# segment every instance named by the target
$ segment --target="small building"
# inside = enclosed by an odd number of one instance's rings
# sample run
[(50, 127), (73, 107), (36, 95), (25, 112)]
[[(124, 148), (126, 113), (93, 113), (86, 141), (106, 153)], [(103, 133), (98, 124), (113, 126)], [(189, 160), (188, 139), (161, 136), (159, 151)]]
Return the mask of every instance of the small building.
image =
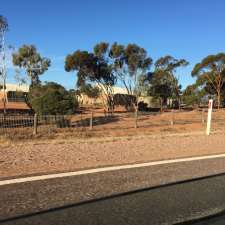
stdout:
[[(103, 105), (105, 100), (105, 96), (104, 95), (100, 95), (99, 97), (95, 99), (91, 98), (84, 94), (81, 94), (78, 98), (79, 103), (82, 105), (92, 105), (94, 104), (99, 105)], [(112, 91), (113, 95), (120, 94), (125, 95), (127, 94), (127, 90), (124, 88), (116, 86), (114, 86), (113, 88), (112, 86)], [(100, 87), (99, 87), (100, 90), (104, 89)]]
[(27, 105), (26, 100), (29, 90), (29, 86), (28, 85), (24, 85), (12, 84), (7, 83), (5, 87), (5, 91), (2, 87), (0, 90), (0, 111), (1, 113), (4, 112), (4, 108), (5, 108), (7, 113), (29, 113), (31, 112), (31, 108)]
[[(136, 96), (128, 94), (128, 92), (126, 88), (117, 86), (113, 86), (112, 89), (112, 93), (114, 100), (114, 104), (115, 110), (119, 109), (119, 111), (129, 111), (133, 109), (132, 103), (135, 102)], [(88, 106), (89, 105), (97, 105), (104, 106), (105, 98), (104, 94), (95, 99), (91, 98), (84, 94), (81, 94), (78, 98), (80, 105)], [(146, 104), (147, 107), (152, 108), (159, 108), (160, 106), (159, 101), (150, 96), (142, 96), (138, 97), (138, 102), (143, 102), (141, 103)], [(105, 88), (101, 87), (100, 90), (102, 90)]]

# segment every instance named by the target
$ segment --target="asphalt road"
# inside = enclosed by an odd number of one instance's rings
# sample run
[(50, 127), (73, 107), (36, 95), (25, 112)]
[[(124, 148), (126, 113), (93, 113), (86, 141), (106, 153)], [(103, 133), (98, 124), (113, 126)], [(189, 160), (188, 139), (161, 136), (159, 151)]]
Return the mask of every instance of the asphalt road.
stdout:
[(225, 223), (225, 215), (222, 215), (214, 218), (208, 219), (203, 220), (203, 221), (190, 224), (191, 225), (224, 225)]
[[(225, 172), (225, 158), (217, 158), (219, 159), (202, 160), (191, 162), (186, 162), (132, 169), (84, 175), (74, 177), (60, 178), (48, 180), (23, 183), (0, 186), (0, 222), (3, 224), (19, 224), (67, 225), (71, 224), (80, 225), (117, 225), (174, 224), (218, 213), (225, 210), (225, 175), (221, 175), (185, 182), (178, 182), (185, 180), (223, 173)], [(219, 217), (220, 222), (225, 218)], [(175, 181), (180, 183), (173, 184)]]

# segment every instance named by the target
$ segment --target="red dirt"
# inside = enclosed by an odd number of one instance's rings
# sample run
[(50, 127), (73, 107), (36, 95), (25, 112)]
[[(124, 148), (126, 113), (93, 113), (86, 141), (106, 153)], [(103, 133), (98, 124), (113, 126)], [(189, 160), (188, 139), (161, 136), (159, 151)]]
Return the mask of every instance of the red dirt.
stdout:
[(206, 155), (210, 154), (225, 153), (225, 133), (208, 136), (204, 135), (189, 135), (167, 136), (144, 136), (114, 139), (104, 139), (100, 138), (96, 139), (84, 140), (65, 139), (48, 141), (45, 143), (36, 141), (24, 143), (19, 143), (12, 145), (1, 147), (0, 152), (0, 179), (4, 179), (10, 177), (52, 173), (79, 170), (87, 168), (122, 164), (126, 164), (176, 158), (185, 157)]

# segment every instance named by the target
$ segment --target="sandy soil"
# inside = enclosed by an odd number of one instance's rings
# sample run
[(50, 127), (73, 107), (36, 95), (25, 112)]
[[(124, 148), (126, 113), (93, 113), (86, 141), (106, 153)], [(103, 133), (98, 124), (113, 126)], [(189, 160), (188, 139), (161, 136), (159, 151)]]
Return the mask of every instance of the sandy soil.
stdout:
[(162, 136), (147, 135), (143, 136), (116, 138), (103, 138), (84, 140), (76, 140), (72, 139), (62, 140), (54, 140), (46, 142), (29, 142), (13, 144), (6, 146), (2, 146), (0, 150), (0, 179), (4, 179), (8, 177), (24, 176), (34, 174), (43, 174), (59, 172), (79, 170), (81, 169), (105, 166), (151, 161), (184, 157), (204, 155), (220, 153), (225, 153), (225, 133), (219, 133), (208, 136), (201, 133), (193, 134)]
[[(68, 137), (76, 139), (83, 138), (114, 137), (148, 135), (155, 135), (190, 132), (203, 132), (206, 128), (207, 113), (200, 110), (194, 110), (190, 111), (173, 111), (175, 112), (168, 111), (161, 114), (159, 113), (147, 113), (139, 112), (138, 119), (138, 129), (134, 129), (135, 122), (134, 113), (120, 113), (116, 112), (113, 117), (105, 117), (103, 112), (93, 112), (93, 129), (90, 129), (90, 121), (91, 115), (89, 111), (86, 111), (85, 113), (68, 116), (68, 118), (71, 122), (71, 127), (63, 128), (57, 128), (57, 127), (54, 121), (54, 116), (47, 119), (50, 119), (49, 124), (45, 124), (39, 123), (37, 131), (38, 135), (35, 136), (36, 139), (56, 139), (58, 138), (63, 139)], [(1, 139), (4, 135), (14, 143), (22, 139), (27, 140), (32, 139), (33, 131), (33, 126), (23, 126), (25, 127), (9, 128), (5, 129), (0, 127), (0, 145), (1, 143)], [(211, 129), (214, 131), (225, 131), (225, 110), (221, 109), (221, 110), (213, 112)], [(24, 124), (31, 123), (25, 117)], [(16, 117), (15, 124), (17, 125), (20, 120)]]

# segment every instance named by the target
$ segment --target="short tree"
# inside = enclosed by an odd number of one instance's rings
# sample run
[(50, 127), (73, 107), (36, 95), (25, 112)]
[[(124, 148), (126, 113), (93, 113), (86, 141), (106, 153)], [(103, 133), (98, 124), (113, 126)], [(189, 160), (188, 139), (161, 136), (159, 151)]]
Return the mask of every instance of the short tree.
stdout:
[(31, 87), (30, 91), (28, 95), (28, 102), (29, 104), (36, 113), (43, 115), (56, 115), (71, 114), (75, 111), (78, 106), (77, 100), (76, 99), (72, 92), (67, 91), (64, 87), (56, 83), (52, 82), (48, 82), (44, 84), (45, 85), (39, 84), (32, 87)]
[(13, 63), (14, 65), (19, 67), (25, 69), (28, 76), (31, 80), (31, 87), (40, 83), (39, 76), (40, 75), (41, 75), (49, 68), (51, 61), (50, 63), (50, 59), (43, 57), (38, 53), (36, 47), (33, 45), (23, 45), (17, 52), (13, 54)]

